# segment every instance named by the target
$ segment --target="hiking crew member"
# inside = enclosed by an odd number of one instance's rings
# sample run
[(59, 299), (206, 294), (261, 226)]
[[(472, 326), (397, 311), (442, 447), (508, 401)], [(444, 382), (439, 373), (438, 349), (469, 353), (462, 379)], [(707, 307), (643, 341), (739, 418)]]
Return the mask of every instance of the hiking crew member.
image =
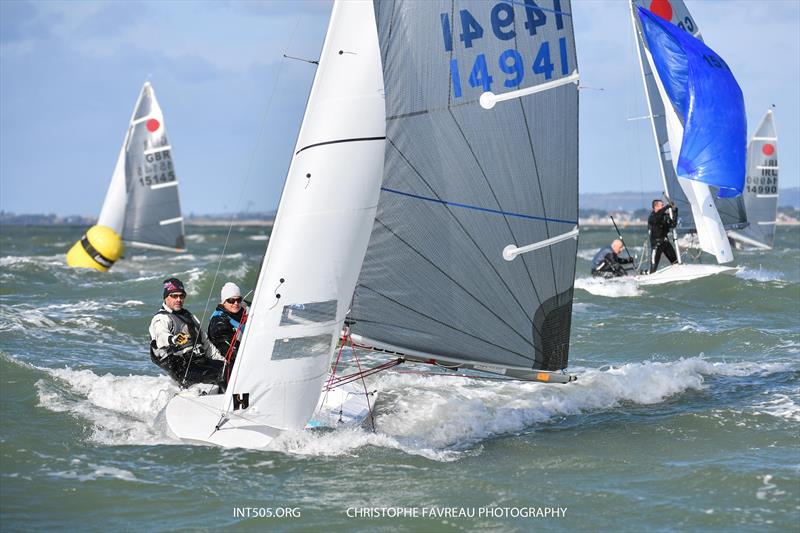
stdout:
[(232, 368), (240, 342), (243, 331), (243, 323), (246, 318), (247, 310), (242, 298), (240, 289), (236, 284), (228, 282), (221, 289), (220, 303), (211, 316), (208, 327), (208, 337), (210, 341), (228, 361), (228, 367)]
[(657, 269), (661, 258), (662, 252), (673, 265), (678, 261), (676, 253), (668, 237), (670, 231), (677, 226), (678, 214), (678, 208), (671, 204), (665, 205), (661, 200), (657, 199), (652, 201), (652, 211), (649, 216), (648, 221), (648, 227), (650, 239), (651, 253), (651, 259), (650, 274), (654, 273)]
[(186, 295), (182, 282), (176, 278), (169, 278), (163, 282), (163, 304), (153, 317), (149, 329), (151, 340), (150, 348), (151, 360), (166, 372), (184, 388), (198, 383), (218, 384), (224, 387), (223, 373), (225, 364), (224, 358), (214, 345), (210, 343), (202, 331), (199, 320), (183, 307)]
[(601, 249), (597, 252), (592, 260), (592, 276), (607, 278), (625, 276), (627, 273), (622, 264), (632, 264), (634, 261), (633, 257), (623, 258), (618, 255), (623, 250), (623, 242), (619, 239), (615, 239), (610, 245)]

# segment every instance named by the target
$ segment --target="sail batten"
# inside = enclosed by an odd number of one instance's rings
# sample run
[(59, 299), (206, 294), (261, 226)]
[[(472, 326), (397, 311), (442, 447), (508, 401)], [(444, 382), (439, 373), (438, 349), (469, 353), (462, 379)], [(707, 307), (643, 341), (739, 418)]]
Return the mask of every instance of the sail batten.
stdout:
[[(502, 258), (503, 248), (510, 243), (537, 243), (560, 235), (577, 224), (577, 66), (569, 1), (541, 1), (542, 6), (512, 2), (492, 5), (482, 1), (374, 2), (386, 89), (387, 127), (386, 164), (378, 211), (351, 308), (352, 332), (384, 345), (475, 364), (559, 370), (567, 365), (576, 241), (569, 240), (509, 262)], [(509, 99), (486, 110), (480, 103), (487, 93)], [(492, 25), (492, 9), (495, 19), (506, 23)]]

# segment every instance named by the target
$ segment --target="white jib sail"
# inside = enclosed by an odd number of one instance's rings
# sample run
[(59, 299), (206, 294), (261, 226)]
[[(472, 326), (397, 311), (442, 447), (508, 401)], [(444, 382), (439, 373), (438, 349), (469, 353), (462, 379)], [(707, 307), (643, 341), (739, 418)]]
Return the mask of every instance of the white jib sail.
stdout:
[[(727, 263), (734, 259), (724, 226), (721, 220), (708, 185), (695, 180), (678, 177), (678, 181), (691, 205), (696, 227), (699, 243), (703, 251), (714, 255), (719, 263)], [(683, 127), (675, 111), (660, 79), (651, 54), (648, 49), (644, 47), (647, 60), (657, 85), (660, 96), (664, 105), (669, 142), (673, 156), (672, 163), (677, 173), (678, 156), (680, 152), (683, 138)]]
[[(372, 2), (335, 2), (329, 27), (267, 251), (258, 280), (246, 331), (222, 406), (229, 420), (216, 433), (237, 432), (246, 441), (248, 430), (264, 433), (258, 426), (283, 430), (302, 429), (312, 416), (350, 303), (372, 228), (382, 180), (386, 130), (382, 69)], [(234, 435), (218, 436), (225, 442), (238, 441)]]
[(149, 82), (145, 82), (140, 92), (133, 110), (111, 179), (98, 220), (97, 224), (111, 228), (119, 235), (123, 233), (127, 200), (126, 181), (125, 177), (126, 167), (126, 153), (136, 113), (140, 106), (141, 101)]

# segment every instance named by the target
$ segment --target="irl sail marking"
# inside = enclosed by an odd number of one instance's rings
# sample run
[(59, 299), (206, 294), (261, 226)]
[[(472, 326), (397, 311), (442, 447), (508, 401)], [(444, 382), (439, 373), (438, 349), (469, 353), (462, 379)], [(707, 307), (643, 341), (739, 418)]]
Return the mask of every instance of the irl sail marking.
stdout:
[(382, 191), (427, 201), (438, 203), (449, 206), (456, 207), (460, 207), (474, 210), (509, 216), (527, 219), (562, 223), (576, 225), (578, 222), (574, 220), (564, 220), (523, 214), (476, 206), (427, 197), (383, 187), (380, 187)]

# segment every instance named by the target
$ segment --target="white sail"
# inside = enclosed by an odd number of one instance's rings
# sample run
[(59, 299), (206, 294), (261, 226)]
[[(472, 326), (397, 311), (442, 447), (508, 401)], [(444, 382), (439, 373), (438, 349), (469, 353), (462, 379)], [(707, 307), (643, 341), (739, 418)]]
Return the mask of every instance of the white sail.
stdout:
[(229, 446), (262, 447), (281, 431), (302, 429), (312, 416), (349, 306), (375, 215), (383, 169), (386, 130), (381, 64), (372, 2), (336, 2), (333, 7), (329, 27), (264, 262), (260, 272), (245, 335), (225, 394), (199, 397), (176, 396), (167, 407), (167, 421), (173, 433), (182, 438)]
[(97, 224), (111, 228), (119, 235), (123, 233), (125, 214), (125, 208), (127, 196), (125, 188), (125, 148), (128, 138), (127, 133), (117, 160), (98, 220)]

